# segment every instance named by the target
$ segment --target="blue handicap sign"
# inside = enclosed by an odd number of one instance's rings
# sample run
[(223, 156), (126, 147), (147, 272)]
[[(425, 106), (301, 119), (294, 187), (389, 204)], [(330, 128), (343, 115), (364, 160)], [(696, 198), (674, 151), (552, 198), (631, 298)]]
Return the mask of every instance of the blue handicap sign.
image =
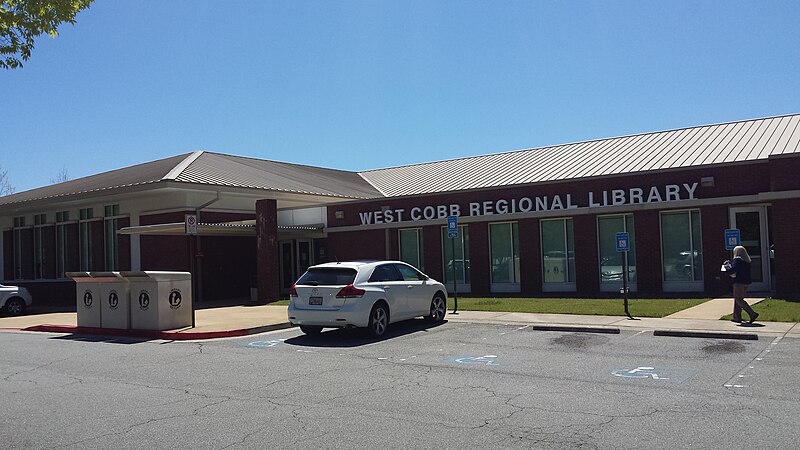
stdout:
[(627, 252), (630, 250), (629, 233), (627, 232), (617, 232), (616, 235), (616, 252)]
[(448, 224), (447, 222), (448, 232), (448, 238), (459, 238), (458, 225), (458, 216), (452, 215), (447, 218)]
[(725, 229), (725, 246), (726, 250), (733, 250), (736, 246), (740, 245), (741, 238), (740, 237), (740, 229)]

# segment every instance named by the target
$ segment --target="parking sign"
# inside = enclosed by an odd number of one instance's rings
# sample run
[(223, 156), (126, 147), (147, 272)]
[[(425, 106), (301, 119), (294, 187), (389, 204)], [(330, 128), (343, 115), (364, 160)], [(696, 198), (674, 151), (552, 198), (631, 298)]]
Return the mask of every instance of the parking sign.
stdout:
[(448, 238), (459, 238), (458, 225), (458, 216), (452, 215), (447, 217)]
[(616, 252), (628, 252), (630, 248), (629, 238), (629, 234), (626, 232), (617, 232), (616, 235)]
[(736, 246), (740, 245), (740, 229), (725, 229), (725, 246), (726, 250), (733, 250)]

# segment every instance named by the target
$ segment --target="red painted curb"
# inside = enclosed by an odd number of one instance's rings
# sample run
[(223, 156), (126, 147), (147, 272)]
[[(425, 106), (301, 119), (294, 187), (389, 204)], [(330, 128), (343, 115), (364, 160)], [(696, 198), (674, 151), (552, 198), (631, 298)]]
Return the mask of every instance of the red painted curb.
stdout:
[(64, 333), (109, 336), (115, 336), (169, 340), (195, 340), (245, 336), (251, 334), (283, 328), (288, 328), (288, 324), (279, 324), (248, 329), (240, 329), (202, 332), (184, 332), (128, 329), (120, 329), (43, 324), (20, 329), (25, 331)]

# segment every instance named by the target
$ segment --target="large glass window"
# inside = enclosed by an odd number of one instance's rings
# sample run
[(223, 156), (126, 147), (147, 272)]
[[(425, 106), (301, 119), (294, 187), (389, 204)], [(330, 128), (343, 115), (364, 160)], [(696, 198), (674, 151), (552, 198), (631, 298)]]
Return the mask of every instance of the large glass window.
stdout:
[(491, 281), (494, 284), (502, 283), (506, 284), (511, 283), (519, 283), (520, 279), (519, 250), (518, 224), (514, 222), (512, 223), (493, 223), (489, 225), (490, 237)]
[(703, 281), (700, 215), (698, 209), (690, 211), (665, 212), (661, 214), (662, 264), (664, 281)]
[(56, 276), (59, 278), (64, 278), (66, 270), (67, 240), (68, 235), (66, 222), (69, 221), (69, 211), (56, 212), (56, 258), (57, 272)]
[(400, 252), (400, 260), (412, 265), (420, 270), (424, 271), (422, 237), (422, 229), (418, 228), (406, 229), (399, 230)]
[(80, 242), (80, 265), (81, 271), (90, 271), (92, 266), (91, 255), (92, 257), (91, 224), (90, 220), (93, 219), (93, 208), (86, 208), (84, 209), (80, 209), (79, 234)]
[(39, 279), (44, 277), (45, 252), (44, 243), (44, 227), (46, 224), (46, 214), (38, 214), (34, 216), (34, 278)]
[(540, 221), (541, 233), (542, 263), (544, 283), (575, 283), (575, 261), (574, 252), (573, 221), (570, 217), (563, 219), (544, 220)]
[(23, 279), (23, 269), (25, 261), (22, 260), (26, 255), (24, 250), (23, 237), (23, 229), (26, 225), (26, 221), (24, 215), (19, 217), (15, 217), (13, 221), (14, 226), (13, 230), (14, 252), (14, 279)]
[(630, 248), (628, 255), (628, 280), (632, 283), (636, 281), (636, 251), (633, 215), (627, 214), (623, 215), (598, 217), (598, 229), (600, 277), (601, 283), (616, 285), (622, 283), (623, 265), (624, 252), (616, 252), (616, 232), (629, 232)]
[(116, 232), (118, 227), (119, 204), (105, 206), (104, 211), (105, 261), (105, 266), (106, 270), (111, 271), (118, 269), (118, 241)]
[(452, 286), (454, 279), (457, 284), (470, 284), (469, 232), (468, 225), (459, 225), (459, 238), (448, 238), (448, 227), (442, 227), (442, 234), (443, 278), (445, 285)]

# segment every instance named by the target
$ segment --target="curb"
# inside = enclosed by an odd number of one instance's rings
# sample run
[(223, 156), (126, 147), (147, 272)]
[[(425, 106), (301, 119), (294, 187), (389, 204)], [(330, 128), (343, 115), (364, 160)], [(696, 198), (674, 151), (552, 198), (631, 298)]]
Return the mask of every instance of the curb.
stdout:
[(19, 329), (24, 331), (81, 334), (88, 335), (111, 336), (179, 341), (184, 340), (197, 340), (245, 336), (255, 334), (282, 329), (291, 328), (291, 324), (287, 322), (251, 328), (200, 332), (184, 332), (126, 329), (119, 329), (43, 324)]
[(679, 337), (706, 338), (725, 339), (748, 340), (758, 340), (758, 335), (754, 333), (717, 332), (703, 331), (671, 330), (654, 330), (653, 335), (656, 336)]
[(538, 331), (552, 331), (575, 332), (610, 334), (620, 334), (620, 328), (614, 327), (586, 326), (551, 325), (532, 325), (527, 328)]

